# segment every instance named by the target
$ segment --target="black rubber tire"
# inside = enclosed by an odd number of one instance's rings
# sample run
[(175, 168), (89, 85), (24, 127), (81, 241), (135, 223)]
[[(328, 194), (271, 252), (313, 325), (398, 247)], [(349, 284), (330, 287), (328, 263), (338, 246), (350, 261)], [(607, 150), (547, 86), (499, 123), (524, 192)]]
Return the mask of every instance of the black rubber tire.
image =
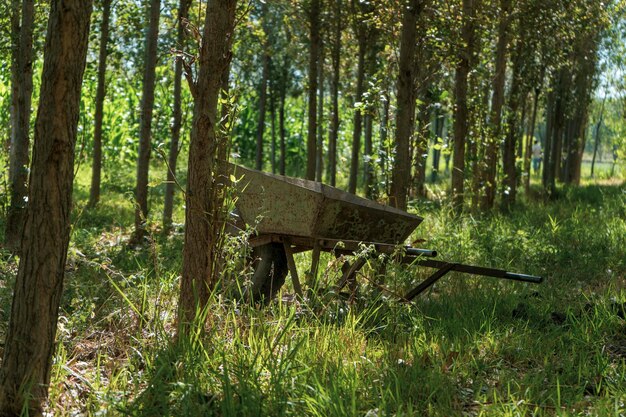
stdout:
[(249, 293), (253, 301), (257, 302), (266, 303), (272, 300), (284, 285), (288, 270), (287, 257), (283, 245), (279, 243), (271, 243), (254, 248), (252, 254), (254, 273), (252, 279), (252, 285)]

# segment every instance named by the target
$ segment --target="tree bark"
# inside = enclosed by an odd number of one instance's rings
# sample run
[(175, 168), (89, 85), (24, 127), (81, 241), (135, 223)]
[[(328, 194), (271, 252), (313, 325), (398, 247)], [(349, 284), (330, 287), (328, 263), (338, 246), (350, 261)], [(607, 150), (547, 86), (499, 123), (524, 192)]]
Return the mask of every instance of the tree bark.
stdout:
[(340, 76), (341, 43), (342, 23), (342, 4), (343, 0), (335, 0), (334, 17), (334, 36), (332, 48), (332, 74), (330, 90), (332, 104), (329, 138), (329, 181), (331, 186), (336, 186), (336, 173), (337, 165), (336, 161), (337, 155), (337, 143), (340, 124), (339, 115), (339, 100), (338, 100)]
[(135, 216), (135, 231), (132, 241), (139, 243), (146, 233), (145, 225), (148, 215), (148, 184), (149, 164), (151, 152), (151, 134), (154, 99), (155, 76), (157, 60), (158, 33), (160, 13), (160, 0), (150, 0), (149, 22), (145, 40), (145, 52), (141, 107), (139, 148), (137, 164), (137, 180), (135, 194), (136, 203)]
[(318, 65), (320, 45), (320, 0), (311, 0), (309, 13), (310, 39), (309, 72), (308, 77), (309, 84), (308, 89), (308, 120), (307, 143), (307, 156), (306, 179), (311, 180), (315, 180), (316, 168), (316, 147), (317, 125), (317, 111)]
[(39, 107), (35, 126), (33, 159), (29, 188), (29, 202), (21, 247), (21, 256), (16, 282), (0, 377), (0, 415), (20, 415), (26, 407), (31, 415), (41, 415), (43, 403), (47, 396), (57, 323), (58, 309), (62, 293), (64, 273), (71, 226), (70, 215), (71, 210), (74, 154), (80, 105), (80, 96), (88, 42), (89, 24), (92, 7), (90, 0), (55, 0), (51, 2), (46, 40)]
[[(10, 135), (4, 144), (4, 147), (8, 152), (14, 141), (16, 130), (17, 111), (18, 91), (18, 77), (19, 73), (18, 66), (19, 44), (20, 32), (20, 11), (21, 0), (12, 0), (11, 3), (10, 31), (11, 51), (11, 95), (9, 120), (10, 124)], [(9, 170), (9, 178), (13, 175)]]
[(34, 4), (33, 0), (23, 0), (21, 12), (21, 28), (19, 32), (19, 38), (17, 58), (17, 77), (13, 92), (17, 98), (14, 111), (14, 121), (10, 153), (10, 163), (9, 180), (11, 196), (11, 200), (7, 216), (7, 222), (5, 232), (5, 243), (8, 248), (15, 251), (19, 249), (21, 236), (26, 214), (28, 187), (28, 173), (30, 138), (29, 140), (31, 108), (31, 101), (33, 86), (33, 52)]
[(451, 179), (451, 184), (453, 196), (453, 203), (458, 213), (462, 211), (464, 200), (465, 156), (465, 142), (468, 129), (468, 108), (467, 101), (468, 79), (473, 54), (474, 32), (474, 22), (475, 0), (463, 0), (462, 19), (463, 20), (462, 35), (464, 46), (459, 49), (459, 54), (455, 74), (455, 88), (454, 133), (453, 165)]
[[(485, 191), (484, 195), (481, 200), (481, 210), (488, 210), (494, 207), (496, 191), (496, 175), (498, 163), (498, 152), (502, 131), (502, 109), (504, 102), (504, 93), (506, 69), (508, 40), (509, 17), (511, 4), (511, 0), (500, 0), (500, 15), (495, 64), (495, 74), (493, 82), (493, 92), (491, 104), (491, 133), (488, 137), (487, 147), (485, 153), (485, 170), (483, 174), (483, 180)], [(513, 146), (513, 176), (514, 174), (514, 152), (515, 148)], [(511, 144), (508, 144), (508, 151)]]
[(222, 209), (224, 178), (216, 178), (223, 162), (215, 159), (224, 143), (219, 142), (224, 139), (219, 137), (217, 117), (218, 99), (224, 71), (227, 71), (231, 57), (231, 46), (234, 35), (236, 0), (210, 0), (207, 5), (202, 41), (199, 58), (198, 78), (193, 88), (196, 92), (190, 143), (185, 215), (186, 219), (181, 286), (178, 317), (179, 331), (185, 332), (197, 316), (195, 315), (206, 306), (219, 274), (218, 258), (219, 254), (219, 242), (223, 224)]
[(280, 93), (279, 110), (279, 133), (280, 137), (279, 150), (280, 155), (279, 166), (279, 171), (281, 175), (285, 175), (286, 171), (286, 138), (285, 115), (285, 107), (286, 95), (287, 85), (286, 87), (287, 79), (287, 70), (285, 65), (283, 72), (283, 76), (281, 79)]
[(88, 204), (89, 207), (95, 207), (100, 199), (101, 176), (102, 164), (102, 136), (103, 114), (104, 100), (106, 93), (106, 71), (107, 49), (109, 34), (109, 26), (111, 7), (111, 0), (102, 0), (102, 22), (100, 28), (99, 62), (97, 78), (98, 80), (96, 96), (94, 124), (94, 142), (90, 196)]
[[(359, 156), (363, 123), (362, 110), (362, 98), (364, 86), (365, 70), (365, 57), (367, 45), (367, 40), (364, 28), (358, 28), (358, 54), (357, 77), (357, 82), (355, 96), (355, 107), (354, 120), (351, 154), (351, 159), (348, 192), (356, 194), (359, 166)], [(362, 23), (357, 23), (358, 27)]]
[[(182, 83), (183, 65), (182, 58), (177, 58), (175, 65), (172, 115), (171, 138), (168, 160), (168, 168), (166, 186), (164, 198), (163, 225), (163, 229), (166, 234), (172, 227), (172, 220), (174, 197), (176, 184), (175, 183), (177, 167), (177, 160), (179, 152), (182, 121)], [(185, 39), (185, 29), (182, 21), (189, 18), (189, 11), (191, 4), (191, 0), (180, 0), (178, 11), (177, 40), (177, 48), (184, 49)]]
[(524, 170), (525, 174), (524, 179), (524, 184), (525, 192), (527, 196), (529, 195), (530, 187), (532, 148), (534, 140), (534, 136), (540, 91), (540, 87), (537, 87), (534, 92), (533, 108), (528, 131), (528, 139), (526, 144), (526, 148), (524, 158)]
[[(262, 77), (259, 89), (259, 115), (256, 136), (256, 155), (255, 166), (257, 170), (262, 170), (263, 166), (263, 139), (265, 127), (267, 94), (267, 86), (269, 78), (270, 61), (269, 46), (264, 39), (262, 62)], [(267, 11), (267, 3), (263, 3), (263, 21), (262, 23), (266, 39), (267, 37), (266, 27)]]
[(590, 175), (592, 179), (594, 176), (594, 172), (595, 164), (599, 146), (601, 142), (601, 129), (603, 121), (603, 117), (606, 99), (606, 92), (602, 102), (598, 121), (596, 125), (595, 132), (594, 150), (592, 159)]
[(397, 83), (397, 100), (395, 142), (395, 154), (392, 171), (392, 181), (390, 189), (390, 204), (395, 207), (406, 210), (408, 189), (410, 176), (410, 163), (409, 148), (414, 128), (416, 93), (415, 80), (416, 76), (415, 59), (415, 49), (417, 30), (417, 20), (423, 8), (423, 0), (409, 0), (405, 5), (403, 13), (399, 62), (399, 71)]
[(317, 127), (318, 131), (317, 133), (316, 156), (316, 181), (320, 182), (322, 181), (323, 167), (323, 154), (324, 128), (323, 124), (324, 112), (324, 81), (325, 83), (324, 65), (325, 57), (323, 43), (320, 48), (320, 56), (318, 64), (318, 74), (319, 78), (318, 91), (318, 115)]

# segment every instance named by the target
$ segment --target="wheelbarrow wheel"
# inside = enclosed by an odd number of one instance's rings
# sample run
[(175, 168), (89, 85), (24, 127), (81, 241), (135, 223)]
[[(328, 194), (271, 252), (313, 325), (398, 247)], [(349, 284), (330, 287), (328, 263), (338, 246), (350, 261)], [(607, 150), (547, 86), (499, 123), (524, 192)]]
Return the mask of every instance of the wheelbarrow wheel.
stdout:
[(253, 301), (258, 301), (262, 303), (271, 301), (276, 295), (285, 282), (288, 271), (287, 257), (283, 245), (279, 243), (270, 243), (265, 245), (259, 246), (253, 249), (252, 255), (254, 272), (252, 279), (252, 285), (250, 289), (250, 294)]

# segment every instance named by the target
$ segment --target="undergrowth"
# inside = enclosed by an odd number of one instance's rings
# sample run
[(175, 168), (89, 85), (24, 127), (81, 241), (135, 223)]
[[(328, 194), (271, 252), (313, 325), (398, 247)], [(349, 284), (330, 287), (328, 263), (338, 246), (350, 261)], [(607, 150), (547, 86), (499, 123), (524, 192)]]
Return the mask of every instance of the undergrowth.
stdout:
[[(51, 381), (48, 410), (51, 415), (210, 416), (262, 415), (351, 416), (423, 415), (442, 416), (595, 415), (624, 416), (626, 410), (626, 187), (590, 185), (561, 190), (560, 198), (551, 202), (527, 199), (505, 213), (456, 217), (445, 202), (418, 202), (411, 208), (426, 219), (413, 236), (423, 247), (437, 249), (442, 259), (544, 276), (544, 284), (534, 285), (451, 273), (411, 304), (397, 299), (431, 271), (392, 264), (383, 269), (380, 260), (371, 258), (359, 277), (358, 295), (349, 300), (331, 289), (340, 274), (339, 264), (329, 256), (323, 256), (316, 295), (305, 302), (296, 301), (289, 283), (277, 301), (263, 309), (225, 297), (226, 291), (217, 291), (194, 332), (174, 343), (176, 306), (181, 265), (182, 229), (178, 226), (169, 237), (163, 237), (157, 227), (161, 194), (156, 186), (151, 242), (137, 249), (127, 245), (134, 208), (123, 181), (104, 186), (101, 204), (95, 210), (87, 210), (87, 176), (81, 172), (76, 185), (73, 229)], [(17, 260), (4, 251), (0, 256), (0, 312), (4, 334)], [(309, 255), (297, 256), (299, 271), (308, 270)], [(219, 289), (230, 286), (232, 278), (225, 277)]]

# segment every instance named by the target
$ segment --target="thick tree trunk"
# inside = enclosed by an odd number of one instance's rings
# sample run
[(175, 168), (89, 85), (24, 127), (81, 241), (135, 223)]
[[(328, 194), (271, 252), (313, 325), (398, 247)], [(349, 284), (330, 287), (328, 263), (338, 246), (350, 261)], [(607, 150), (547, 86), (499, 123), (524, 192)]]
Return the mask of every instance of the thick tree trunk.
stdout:
[[(171, 134), (172, 135), (169, 149), (167, 178), (164, 199), (163, 224), (163, 229), (167, 233), (171, 227), (175, 189), (176, 185), (175, 183), (180, 142), (180, 138), (182, 123), (182, 86), (183, 64), (181, 59), (177, 59), (175, 64), (174, 83)], [(189, 11), (191, 4), (191, 0), (180, 0), (178, 11), (177, 38), (177, 48), (184, 49), (185, 39), (185, 30), (183, 20), (189, 18)]]
[(318, 64), (318, 73), (319, 77), (318, 94), (319, 94), (318, 101), (317, 141), (316, 148), (316, 181), (320, 182), (322, 181), (323, 165), (323, 138), (324, 128), (323, 124), (324, 112), (324, 81), (325, 83), (324, 64), (325, 58), (323, 45), (321, 45), (320, 52), (320, 56)]
[(157, 58), (157, 49), (160, 12), (160, 0), (150, 0), (149, 21), (145, 41), (145, 53), (142, 92), (139, 147), (137, 166), (137, 180), (135, 194), (136, 203), (135, 216), (135, 232), (132, 240), (139, 243), (146, 233), (145, 224), (148, 214), (148, 183), (149, 165), (151, 150), (151, 133), (153, 112), (155, 77)]
[(222, 190), (220, 186), (224, 181), (218, 181), (215, 177), (222, 168), (215, 161), (221, 145), (217, 125), (217, 111), (218, 99), (224, 71), (227, 71), (231, 57), (231, 47), (234, 31), (236, 0), (212, 0), (208, 2), (199, 59), (198, 79), (193, 89), (195, 90), (193, 119), (190, 143), (186, 200), (186, 220), (183, 256), (183, 266), (179, 304), (179, 331), (185, 332), (196, 317), (197, 313), (206, 306), (219, 273), (218, 261), (220, 236), (222, 228)]
[(453, 163), (451, 183), (453, 198), (453, 203), (457, 211), (462, 211), (464, 200), (465, 156), (465, 143), (468, 130), (468, 107), (467, 100), (468, 78), (473, 53), (474, 33), (474, 4), (476, 0), (463, 0), (463, 18), (462, 38), (465, 45), (460, 48), (455, 74), (455, 99), (454, 122), (454, 136)]
[(318, 65), (320, 45), (320, 0), (311, 0), (309, 13), (310, 39), (309, 73), (308, 76), (309, 83), (308, 90), (308, 121), (307, 144), (307, 156), (306, 179), (314, 180), (316, 172), (316, 148), (317, 126), (317, 111)]
[(14, 121), (10, 153), (10, 168), (9, 177), (11, 200), (7, 216), (7, 222), (5, 232), (5, 241), (7, 248), (15, 251), (19, 249), (22, 230), (24, 224), (27, 204), (28, 186), (28, 173), (30, 138), (29, 140), (31, 108), (31, 101), (33, 86), (33, 49), (34, 5), (33, 0), (22, 0), (21, 25), (18, 48), (17, 61), (17, 83), (13, 91), (17, 98), (14, 111)]
[(330, 185), (336, 186), (337, 152), (337, 142), (340, 123), (339, 116), (339, 103), (338, 96), (339, 92), (341, 45), (342, 21), (342, 4), (343, 0), (335, 0), (334, 17), (334, 36), (331, 55), (332, 55), (332, 75), (330, 88), (331, 100), (332, 102), (329, 138), (329, 161), (328, 172)]
[[(498, 163), (498, 150), (502, 132), (502, 109), (504, 102), (504, 95), (507, 55), (508, 38), (509, 16), (511, 4), (511, 0), (500, 0), (500, 15), (495, 64), (495, 74), (493, 82), (493, 92), (491, 104), (491, 129), (485, 153), (485, 170), (483, 174), (483, 180), (485, 189), (485, 193), (481, 200), (481, 209), (486, 210), (491, 209), (494, 204), (496, 192), (496, 175)], [(513, 177), (514, 175), (514, 153), (513, 155)], [(507, 150), (510, 150), (510, 142), (507, 146)], [(513, 153), (515, 149), (513, 146)]]
[(102, 167), (102, 136), (103, 114), (104, 100), (106, 92), (106, 70), (107, 48), (109, 33), (109, 26), (111, 7), (111, 0), (103, 0), (102, 5), (102, 22), (100, 28), (100, 44), (99, 49), (98, 80), (96, 96), (94, 124), (94, 141), (92, 171), (91, 185), (90, 190), (89, 207), (95, 207), (100, 199), (101, 173)]
[(422, 0), (409, 0), (405, 5), (403, 14), (399, 63), (399, 71), (397, 85), (397, 99), (395, 145), (395, 154), (392, 172), (392, 179), (390, 195), (390, 205), (405, 210), (407, 206), (407, 198), (410, 175), (410, 162), (409, 148), (414, 128), (416, 93), (415, 80), (416, 76), (415, 57), (415, 49), (417, 30), (417, 20), (424, 6)]
[(33, 159), (29, 188), (29, 202), (21, 247), (21, 257), (14, 291), (10, 322), (5, 342), (4, 357), (0, 374), (0, 415), (18, 416), (27, 408), (30, 415), (41, 416), (43, 403), (47, 397), (57, 324), (58, 309), (62, 293), (64, 273), (71, 226), (70, 215), (71, 210), (74, 154), (80, 105), (80, 95), (87, 50), (89, 26), (92, 4), (87, 0), (52, 0), (50, 7), (50, 16), (48, 24), (39, 108), (35, 127)]

